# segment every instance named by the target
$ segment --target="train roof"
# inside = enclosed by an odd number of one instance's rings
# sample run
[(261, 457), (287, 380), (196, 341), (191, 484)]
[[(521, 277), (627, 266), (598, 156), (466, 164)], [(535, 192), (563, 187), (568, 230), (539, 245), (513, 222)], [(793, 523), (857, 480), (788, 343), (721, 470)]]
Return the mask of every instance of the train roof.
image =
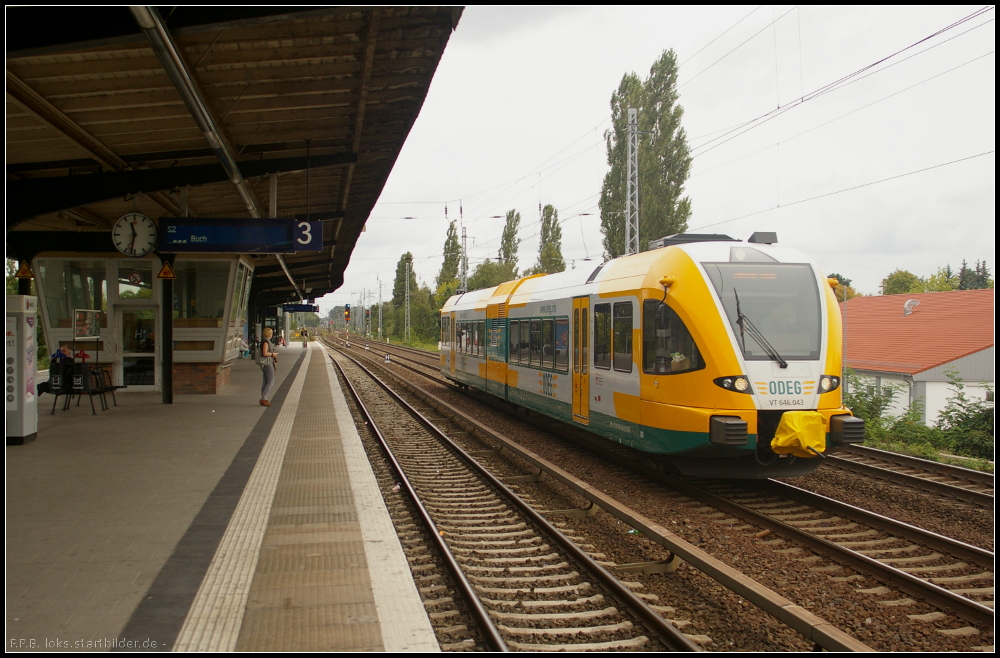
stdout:
[(660, 239), (680, 238), (677, 243), (632, 255), (619, 257), (603, 263), (589, 262), (584, 266), (558, 273), (528, 277), (485, 289), (472, 291), (451, 297), (441, 311), (484, 310), (492, 298), (498, 295), (505, 300), (509, 294), (512, 307), (530, 302), (538, 295), (563, 290), (565, 297), (588, 293), (586, 286), (612, 280), (621, 281), (623, 289), (639, 288), (652, 269), (664, 266), (679, 250), (696, 262), (752, 262), (811, 263), (810, 259), (800, 250), (774, 244), (776, 238), (773, 233), (755, 233), (748, 243), (712, 233), (710, 239), (695, 239), (705, 236), (685, 234)]

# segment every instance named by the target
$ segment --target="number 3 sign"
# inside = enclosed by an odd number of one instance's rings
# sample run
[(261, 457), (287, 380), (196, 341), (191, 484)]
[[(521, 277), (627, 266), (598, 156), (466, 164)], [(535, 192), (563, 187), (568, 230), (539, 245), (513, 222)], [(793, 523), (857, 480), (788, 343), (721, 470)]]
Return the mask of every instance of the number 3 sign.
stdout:
[(293, 247), (294, 251), (321, 251), (323, 247), (323, 239), (322, 222), (318, 221), (302, 221), (296, 223), (293, 229)]

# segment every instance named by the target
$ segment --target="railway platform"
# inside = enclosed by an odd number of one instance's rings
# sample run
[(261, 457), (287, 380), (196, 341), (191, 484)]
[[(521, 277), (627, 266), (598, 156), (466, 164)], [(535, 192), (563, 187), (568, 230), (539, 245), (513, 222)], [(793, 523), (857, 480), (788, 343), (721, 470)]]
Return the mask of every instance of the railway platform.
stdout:
[(159, 394), (118, 392), (118, 406), (94, 416), (82, 407), (40, 416), (37, 441), (7, 448), (6, 599), (7, 651), (84, 650), (284, 651), (335, 650), (437, 651), (438, 646), (332, 367), (319, 343), (306, 351), (297, 344), (281, 350), (272, 407), (259, 407), (260, 370), (249, 359), (234, 362), (230, 386), (218, 395), (175, 395), (173, 405), (161, 405)]

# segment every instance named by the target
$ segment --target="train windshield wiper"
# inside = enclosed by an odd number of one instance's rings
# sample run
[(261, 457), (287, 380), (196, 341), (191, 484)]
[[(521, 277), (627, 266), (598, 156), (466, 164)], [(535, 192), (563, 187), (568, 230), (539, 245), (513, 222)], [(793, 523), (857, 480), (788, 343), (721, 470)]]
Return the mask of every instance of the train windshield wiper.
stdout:
[(745, 334), (749, 334), (766, 353), (770, 359), (778, 362), (781, 368), (787, 368), (788, 364), (762, 334), (753, 324), (747, 316), (742, 313), (739, 300), (738, 294), (734, 286), (734, 295), (736, 300), (737, 310), (737, 323), (740, 328), (744, 354), (746, 353), (745, 340)]

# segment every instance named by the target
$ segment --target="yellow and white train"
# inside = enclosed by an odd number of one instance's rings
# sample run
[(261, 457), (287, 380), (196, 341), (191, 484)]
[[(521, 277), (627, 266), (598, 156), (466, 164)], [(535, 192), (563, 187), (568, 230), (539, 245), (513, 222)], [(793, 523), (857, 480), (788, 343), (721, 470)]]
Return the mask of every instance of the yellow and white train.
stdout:
[(864, 424), (841, 403), (842, 331), (840, 311), (829, 280), (799, 251), (779, 246), (773, 233), (755, 233), (746, 244), (726, 236), (681, 234), (657, 240), (659, 248), (583, 269), (528, 277), (451, 297), (441, 311), (441, 368), (444, 375), (460, 385), (476, 388), (517, 405), (587, 428), (591, 432), (645, 452), (656, 453), (681, 474), (708, 477), (749, 478), (800, 475), (814, 471), (828, 451), (863, 440)]

